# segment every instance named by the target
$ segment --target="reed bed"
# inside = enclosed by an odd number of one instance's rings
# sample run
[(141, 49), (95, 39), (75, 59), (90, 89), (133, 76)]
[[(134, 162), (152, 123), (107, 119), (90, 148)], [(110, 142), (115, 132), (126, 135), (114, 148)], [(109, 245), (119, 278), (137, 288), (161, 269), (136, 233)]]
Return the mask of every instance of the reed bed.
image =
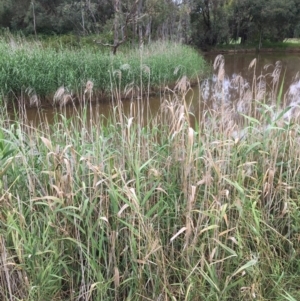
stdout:
[(61, 87), (66, 88), (75, 100), (82, 101), (86, 83), (91, 80), (94, 84), (94, 92), (93, 97), (99, 98), (110, 95), (112, 82), (123, 89), (123, 97), (129, 89), (142, 88), (150, 82), (153, 90), (158, 89), (161, 85), (174, 84), (176, 80), (184, 75), (195, 80), (205, 72), (205, 64), (203, 59), (193, 48), (178, 44), (166, 42), (158, 42), (142, 48), (124, 52), (119, 52), (115, 57), (106, 51), (91, 47), (74, 48), (64, 47), (57, 49), (47, 47), (41, 42), (27, 41), (20, 37), (9, 36), (4, 38), (0, 38), (0, 85), (2, 95), (11, 99), (30, 99), (34, 94), (37, 98), (52, 100), (54, 93)]
[[(249, 114), (241, 110), (237, 111), (243, 122), (236, 122), (236, 112), (225, 102), (215, 100), (217, 107), (197, 111), (186, 98), (188, 86), (186, 77), (173, 92), (163, 97), (160, 111), (149, 119), (146, 125), (140, 124), (142, 103), (134, 102), (128, 115), (124, 113), (121, 100), (116, 98), (108, 123), (101, 114), (90, 118), (84, 105), (69, 119), (64, 118), (64, 109), (60, 110), (54, 125), (42, 121), (38, 128), (18, 121), (9, 122), (6, 111), (2, 111), (0, 138), (1, 163), (0, 296), (2, 300), (207, 300), (299, 300), (300, 215), (299, 210), (300, 169), (299, 130), (296, 114), (288, 113), (295, 107), (253, 99), (254, 108), (249, 109), (249, 98), (240, 99), (240, 108), (247, 108)], [(222, 88), (223, 70), (217, 70), (218, 79), (215, 88)], [(220, 56), (214, 67), (225, 67)], [(276, 96), (284, 97), (279, 88)], [(190, 123), (197, 114), (195, 125)], [(251, 95), (258, 95), (257, 90)]]

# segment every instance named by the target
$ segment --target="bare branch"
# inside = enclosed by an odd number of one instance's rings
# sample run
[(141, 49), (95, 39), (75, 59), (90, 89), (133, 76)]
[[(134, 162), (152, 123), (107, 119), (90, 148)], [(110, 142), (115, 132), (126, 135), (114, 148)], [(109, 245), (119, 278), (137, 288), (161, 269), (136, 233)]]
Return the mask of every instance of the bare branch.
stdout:
[[(122, 40), (115, 39), (114, 44), (104, 43), (103, 42), (94, 40), (95, 43), (105, 46), (111, 47), (113, 54), (116, 54), (116, 52), (119, 46), (124, 43), (127, 39), (127, 31), (128, 25), (144, 16), (144, 15), (139, 18), (137, 18), (137, 12), (136, 14), (137, 8), (137, 4), (138, 4), (140, 0), (136, 0), (127, 14), (126, 12), (126, 17), (124, 23), (124, 24), (121, 29), (124, 33)], [(116, 5), (115, 8), (115, 13), (119, 13), (118, 5)], [(114, 30), (116, 31), (117, 29), (115, 28)]]

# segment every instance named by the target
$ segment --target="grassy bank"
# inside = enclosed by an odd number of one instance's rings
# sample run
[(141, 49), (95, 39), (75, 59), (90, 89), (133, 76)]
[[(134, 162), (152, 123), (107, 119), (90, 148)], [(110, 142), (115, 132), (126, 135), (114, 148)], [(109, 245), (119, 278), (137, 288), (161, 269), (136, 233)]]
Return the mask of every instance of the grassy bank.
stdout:
[[(125, 115), (122, 108), (122, 103), (119, 98), (108, 122), (99, 114), (90, 119), (84, 106), (75, 111), (72, 119), (67, 120), (61, 111), (54, 124), (41, 123), (37, 129), (20, 122), (8, 122), (7, 112), (2, 111), (0, 148), (1, 152), (0, 296), (2, 300), (42, 301), (47, 300), (214, 300), (299, 300), (299, 258), (300, 254), (299, 171), (299, 125), (293, 118), (285, 119), (289, 110), (257, 100), (243, 98), (244, 111), (238, 113), (221, 101), (215, 109), (199, 110), (190, 106), (183, 88), (181, 92), (162, 100), (160, 111), (148, 121), (147, 127), (140, 125), (142, 104), (138, 102), (132, 104), (132, 111)], [(193, 128), (190, 122), (193, 113), (199, 121)], [(261, 95), (253, 88), (251, 95)], [(238, 122), (237, 114), (244, 121)], [(219, 73), (221, 82), (222, 69)]]
[(195, 79), (205, 73), (205, 63), (196, 51), (189, 47), (178, 44), (166, 42), (157, 42), (139, 49), (119, 53), (115, 56), (111, 55), (109, 51), (101, 51), (94, 47), (83, 46), (82, 48), (62, 47), (58, 49), (49, 47), (47, 43), (41, 42), (27, 41), (21, 38), (10, 37), (10, 42), (6, 38), (0, 39), (0, 85), (2, 95), (17, 98), (21, 96), (28, 99), (34, 97), (51, 99), (58, 88), (63, 86), (72, 98), (82, 99), (88, 81), (93, 82), (93, 97), (110, 94), (112, 87), (124, 95), (133, 90), (148, 87), (151, 82), (151, 88), (154, 89), (167, 84), (173, 84), (184, 75)]

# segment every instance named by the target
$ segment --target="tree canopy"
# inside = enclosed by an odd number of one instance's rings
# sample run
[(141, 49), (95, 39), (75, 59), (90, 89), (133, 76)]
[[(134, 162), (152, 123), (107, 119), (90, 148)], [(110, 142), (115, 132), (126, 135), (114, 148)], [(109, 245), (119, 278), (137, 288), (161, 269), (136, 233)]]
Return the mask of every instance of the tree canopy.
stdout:
[(168, 39), (196, 45), (204, 49), (222, 43), (227, 43), (231, 40), (241, 39), (241, 43), (256, 42), (260, 43), (265, 40), (276, 41), (281, 41), (289, 37), (298, 37), (300, 33), (300, 0), (166, 0), (1, 0), (0, 5), (0, 27), (15, 31), (21, 31), (25, 34), (60, 34), (73, 33), (82, 35), (97, 34), (101, 35), (101, 43), (115, 46), (126, 40), (136, 41), (140, 43), (158, 39)]

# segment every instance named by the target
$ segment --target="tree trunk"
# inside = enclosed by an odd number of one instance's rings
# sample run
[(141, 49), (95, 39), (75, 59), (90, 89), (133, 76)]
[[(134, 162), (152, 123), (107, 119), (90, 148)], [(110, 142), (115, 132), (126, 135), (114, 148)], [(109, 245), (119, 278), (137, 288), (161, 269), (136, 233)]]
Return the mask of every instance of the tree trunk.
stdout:
[(137, 17), (138, 21), (138, 31), (139, 43), (139, 47), (141, 47), (143, 43), (143, 31), (142, 24), (140, 18), (142, 14), (142, 12), (143, 0), (141, 0), (139, 1)]
[(152, 21), (150, 16), (146, 27), (146, 29), (145, 36), (148, 37), (148, 43), (152, 42), (151, 41), (151, 25)]
[[(107, 46), (111, 47), (112, 53), (115, 55), (119, 46), (125, 42), (126, 42), (127, 38), (128, 26), (129, 24), (136, 23), (137, 5), (139, 1), (140, 0), (135, 0), (135, 1), (132, 5), (130, 10), (129, 10), (125, 13), (122, 14), (121, 0), (114, 0), (113, 5), (114, 3), (114, 21), (113, 25), (114, 31), (114, 42), (113, 44), (103, 43), (99, 41), (94, 40), (94, 42)], [(119, 31), (121, 31), (122, 37), (121, 41), (119, 38), (120, 34), (120, 32)], [(121, 17), (123, 17), (123, 21), (122, 19)], [(125, 16), (125, 21), (124, 19)]]
[[(115, 11), (114, 20), (114, 45), (117, 45), (119, 41), (119, 21), (120, 15), (119, 17), (120, 11), (120, 0), (114, 0), (114, 13)], [(115, 54), (116, 49), (112, 52)]]
[(33, 14), (33, 26), (35, 37), (37, 36), (36, 26), (36, 22), (35, 7), (35, 2), (33, 1), (30, 3), (32, 4)]

